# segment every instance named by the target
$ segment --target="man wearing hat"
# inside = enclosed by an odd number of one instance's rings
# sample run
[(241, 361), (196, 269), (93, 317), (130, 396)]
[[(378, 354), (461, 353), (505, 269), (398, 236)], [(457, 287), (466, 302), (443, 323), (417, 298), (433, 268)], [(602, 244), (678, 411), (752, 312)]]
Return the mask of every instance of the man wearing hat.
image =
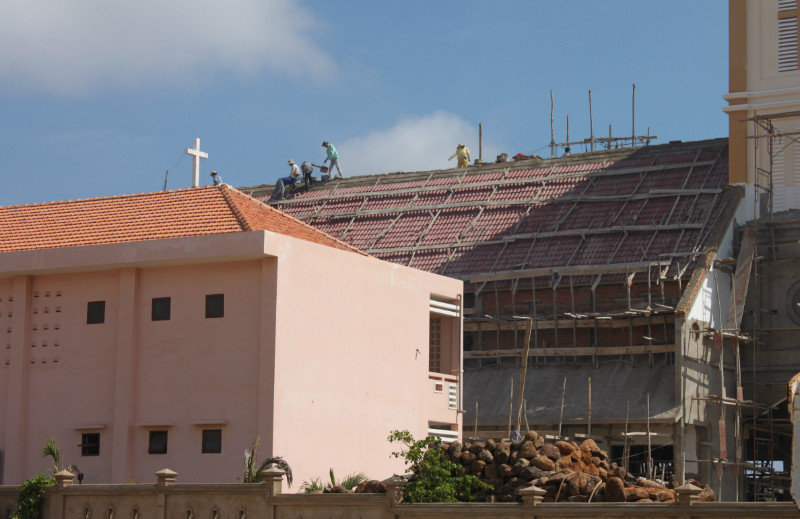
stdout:
[(285, 194), (285, 186), (288, 185), (294, 190), (295, 185), (302, 177), (300, 169), (291, 158), (287, 161), (291, 168), (289, 176), (279, 178), (276, 183), (270, 200), (280, 200), (284, 198)]
[(457, 156), (458, 160), (457, 167), (467, 167), (470, 159), (470, 153), (468, 148), (463, 144), (459, 143), (456, 152), (447, 160), (453, 160), (451, 159)]
[(327, 157), (323, 163), (330, 161), (329, 168), (329, 174), (332, 179), (333, 177), (333, 168), (335, 164), (337, 171), (336, 178), (341, 179), (342, 177), (342, 173), (339, 162), (338, 153), (335, 147), (327, 141), (323, 141), (322, 146), (326, 148), (327, 153)]
[(212, 181), (214, 186), (217, 186), (223, 183), (221, 175), (219, 175), (216, 171), (212, 171), (210, 174)]

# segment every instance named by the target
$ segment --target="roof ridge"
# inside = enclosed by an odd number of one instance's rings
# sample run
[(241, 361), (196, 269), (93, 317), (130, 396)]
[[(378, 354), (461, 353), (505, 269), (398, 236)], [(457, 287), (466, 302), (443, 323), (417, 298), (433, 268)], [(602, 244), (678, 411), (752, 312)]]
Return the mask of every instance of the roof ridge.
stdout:
[(230, 194), (234, 194), (258, 205), (259, 207), (275, 213), (275, 214), (302, 226), (321, 236), (322, 236), (347, 249), (360, 254), (371, 257), (368, 253), (317, 229), (309, 224), (298, 219), (284, 212), (272, 207), (257, 199), (231, 186), (226, 186), (230, 189)]
[(179, 193), (194, 190), (206, 190), (213, 189), (218, 186), (201, 186), (171, 190), (165, 190), (146, 192), (85, 198), (81, 199), (77, 199), (61, 200), (45, 202), (39, 202), (27, 204), (18, 204), (6, 206), (0, 206), (1, 209), (25, 208), (47, 206), (51, 206), (108, 200), (127, 198), (134, 198), (146, 196), (152, 196)]
[(243, 231), (252, 231), (253, 229), (248, 221), (246, 215), (241, 210), (236, 202), (232, 199), (230, 190), (231, 188), (226, 184), (221, 184), (219, 187), (220, 192), (242, 228)]

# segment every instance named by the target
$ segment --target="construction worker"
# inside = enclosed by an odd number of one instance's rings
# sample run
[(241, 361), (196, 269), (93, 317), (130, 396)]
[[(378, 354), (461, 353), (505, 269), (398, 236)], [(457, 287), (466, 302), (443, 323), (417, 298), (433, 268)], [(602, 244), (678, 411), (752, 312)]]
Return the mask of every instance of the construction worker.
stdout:
[(457, 167), (467, 167), (470, 159), (470, 153), (468, 148), (463, 144), (459, 143), (456, 152), (447, 160), (453, 160), (451, 159), (457, 156), (458, 160)]
[(291, 167), (289, 176), (279, 178), (277, 181), (270, 200), (280, 200), (284, 198), (285, 194), (285, 187), (289, 186), (293, 189), (295, 188), (295, 184), (302, 178), (302, 175), (299, 167), (295, 164), (293, 160), (289, 159), (288, 163)]
[(302, 172), (305, 185), (307, 192), (312, 185), (313, 187), (313, 180), (312, 176), (313, 170), (313, 165), (307, 161), (303, 161), (300, 167), (300, 169)]
[(330, 178), (334, 178), (333, 175), (333, 168), (335, 164), (337, 170), (337, 174), (335, 178), (339, 179), (343, 178), (339, 160), (338, 153), (335, 147), (327, 141), (323, 141), (322, 146), (326, 148), (327, 153), (327, 157), (323, 163), (324, 164), (330, 160), (329, 168), (329, 172)]
[(210, 174), (212, 181), (214, 186), (217, 186), (223, 183), (221, 175), (219, 175), (216, 171), (212, 171)]

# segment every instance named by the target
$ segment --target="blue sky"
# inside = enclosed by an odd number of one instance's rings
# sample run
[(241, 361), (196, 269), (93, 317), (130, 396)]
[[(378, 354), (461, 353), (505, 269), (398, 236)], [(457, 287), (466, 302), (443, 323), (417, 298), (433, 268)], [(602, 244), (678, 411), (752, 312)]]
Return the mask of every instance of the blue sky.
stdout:
[(0, 0), (0, 165), (3, 177), (0, 205), (71, 199), (160, 190), (169, 167), (169, 189), (189, 187), (192, 161), (182, 153), (198, 136), (209, 157), (202, 165), (201, 182), (207, 182), (209, 171), (218, 170), (229, 184), (237, 186), (270, 183), (287, 172), (287, 158), (322, 163), (324, 138), (338, 146), (345, 175), (446, 167), (457, 142), (464, 142), (478, 156), (477, 124), (484, 123), (484, 161), (502, 152), (548, 154), (550, 88), (556, 96), (556, 140), (563, 139), (567, 113), (572, 139), (589, 136), (587, 90), (592, 89), (595, 133), (631, 133), (631, 84), (636, 83), (637, 130), (651, 129), (663, 141), (727, 137), (727, 120), (721, 110), (727, 86), (727, 1), (721, 0), (653, 2), (635, 1), (512, 1), (238, 0), (139, 0), (123, 4), (101, 0), (42, 1)]

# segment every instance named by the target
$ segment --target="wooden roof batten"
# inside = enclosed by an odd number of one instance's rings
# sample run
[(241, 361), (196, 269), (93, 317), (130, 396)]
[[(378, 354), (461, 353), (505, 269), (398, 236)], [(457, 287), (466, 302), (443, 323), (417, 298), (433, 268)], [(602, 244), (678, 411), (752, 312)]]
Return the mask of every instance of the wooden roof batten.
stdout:
[[(693, 167), (712, 166), (715, 161), (709, 160), (656, 165), (628, 168), (604, 168), (596, 170), (570, 173), (551, 173), (540, 177), (518, 178), (510, 178), (470, 183), (465, 183), (459, 180), (448, 185), (423, 186), (391, 190), (351, 192), (332, 192), (321, 196), (293, 198), (272, 202), (280, 208), (286, 205), (339, 199), (381, 196), (392, 196), (430, 191), (443, 191), (449, 189), (470, 189), (500, 185), (505, 186), (531, 184), (573, 178), (589, 178), (597, 176), (618, 176), (642, 173), (659, 172)], [(521, 171), (533, 169), (520, 166), (512, 167), (508, 170), (515, 171)], [(450, 177), (458, 180), (464, 177)]]

